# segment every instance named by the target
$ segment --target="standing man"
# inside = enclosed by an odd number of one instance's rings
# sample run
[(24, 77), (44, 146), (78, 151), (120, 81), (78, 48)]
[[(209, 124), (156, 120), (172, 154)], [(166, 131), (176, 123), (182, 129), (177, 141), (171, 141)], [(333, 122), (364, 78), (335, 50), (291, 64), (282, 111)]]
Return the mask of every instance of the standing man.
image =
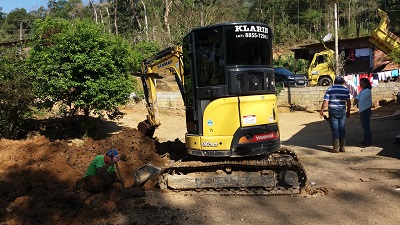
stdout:
[(346, 128), (345, 126), (346, 120), (350, 115), (350, 109), (351, 105), (350, 96), (349, 90), (344, 86), (344, 78), (340, 76), (335, 77), (334, 85), (328, 88), (324, 96), (324, 100), (321, 107), (320, 114), (321, 120), (324, 116), (324, 111), (326, 107), (328, 107), (329, 115), (329, 119), (332, 135), (333, 148), (331, 152), (336, 153), (345, 152), (346, 132)]

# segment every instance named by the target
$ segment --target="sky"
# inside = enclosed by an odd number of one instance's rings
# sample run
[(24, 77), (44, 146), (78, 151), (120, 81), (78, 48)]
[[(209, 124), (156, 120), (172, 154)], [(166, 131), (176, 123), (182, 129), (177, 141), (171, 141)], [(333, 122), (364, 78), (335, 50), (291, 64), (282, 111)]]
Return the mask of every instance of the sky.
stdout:
[(7, 13), (17, 8), (25, 8), (27, 12), (38, 9), (41, 6), (43, 6), (47, 8), (47, 4), (48, 0), (0, 0), (0, 7), (2, 7), (2, 12)]
[[(0, 0), (0, 7), (2, 7), (2, 12), (7, 13), (17, 8), (25, 8), (27, 12), (29, 12), (33, 10), (37, 10), (40, 6), (44, 6), (46, 9), (47, 7), (48, 0)], [(81, 1), (85, 4), (87, 3), (87, 0), (85, 0)]]

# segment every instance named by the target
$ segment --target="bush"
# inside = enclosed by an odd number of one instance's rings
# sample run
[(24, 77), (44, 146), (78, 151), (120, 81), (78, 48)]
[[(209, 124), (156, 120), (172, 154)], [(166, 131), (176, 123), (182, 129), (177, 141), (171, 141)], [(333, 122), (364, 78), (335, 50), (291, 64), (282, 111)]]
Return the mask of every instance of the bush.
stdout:
[(274, 60), (274, 67), (283, 67), (297, 74), (302, 73), (306, 73), (308, 68), (308, 61), (303, 59), (297, 59), (297, 61), (294, 57), (294, 55), (290, 54), (292, 55), (280, 55), (276, 58)]
[(0, 137), (15, 139), (22, 128), (25, 120), (31, 116), (31, 110), (30, 108), (33, 102), (31, 82), (28, 77), (26, 72), (25, 59), (26, 58), (24, 52), (21, 52), (19, 46), (14, 46), (12, 47), (1, 47), (0, 50), (2, 53), (0, 56)]

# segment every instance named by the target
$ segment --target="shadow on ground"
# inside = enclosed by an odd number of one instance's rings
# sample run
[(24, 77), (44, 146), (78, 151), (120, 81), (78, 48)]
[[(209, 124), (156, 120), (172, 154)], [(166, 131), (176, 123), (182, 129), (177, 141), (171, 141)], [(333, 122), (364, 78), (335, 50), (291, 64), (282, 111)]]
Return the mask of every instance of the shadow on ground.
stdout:
[(90, 137), (94, 140), (98, 140), (105, 139), (111, 137), (113, 133), (120, 131), (124, 128), (118, 125), (117, 126), (117, 122), (107, 120), (100, 118), (89, 117), (89, 118), (86, 122), (82, 116), (77, 116), (73, 118), (57, 118), (41, 120), (31, 120), (27, 123), (30, 125), (26, 127), (24, 132), (20, 134), (20, 138), (24, 138), (28, 135), (35, 133), (42, 135), (46, 137), (51, 141), (59, 140), (74, 139), (82, 139), (86, 137)]
[[(373, 110), (371, 120), (371, 125), (373, 140), (373, 146), (365, 149), (366, 150), (373, 148), (377, 148), (381, 149), (377, 155), (391, 157), (400, 159), (400, 145), (396, 143), (396, 135), (400, 134), (400, 116), (393, 115), (396, 111), (400, 109), (400, 105), (394, 105), (390, 106), (386, 106)], [(302, 147), (320, 151), (325, 151), (327, 152), (331, 150), (332, 142), (329, 122), (325, 120), (304, 124), (305, 127), (286, 141), (282, 141), (282, 144)], [(358, 112), (353, 112), (346, 122), (347, 139), (346, 146), (351, 147), (355, 147), (363, 140), (363, 130), (361, 126)]]

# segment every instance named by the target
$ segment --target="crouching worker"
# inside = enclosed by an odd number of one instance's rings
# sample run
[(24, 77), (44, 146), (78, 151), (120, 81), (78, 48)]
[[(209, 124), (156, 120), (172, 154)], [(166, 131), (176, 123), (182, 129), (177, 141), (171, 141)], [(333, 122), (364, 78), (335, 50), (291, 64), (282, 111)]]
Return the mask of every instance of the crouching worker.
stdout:
[(81, 189), (92, 192), (101, 192), (107, 190), (112, 189), (114, 182), (122, 182), (117, 176), (115, 171), (114, 164), (119, 161), (118, 151), (114, 149), (110, 149), (103, 155), (97, 155), (90, 164), (83, 178), (76, 182), (76, 188)]

